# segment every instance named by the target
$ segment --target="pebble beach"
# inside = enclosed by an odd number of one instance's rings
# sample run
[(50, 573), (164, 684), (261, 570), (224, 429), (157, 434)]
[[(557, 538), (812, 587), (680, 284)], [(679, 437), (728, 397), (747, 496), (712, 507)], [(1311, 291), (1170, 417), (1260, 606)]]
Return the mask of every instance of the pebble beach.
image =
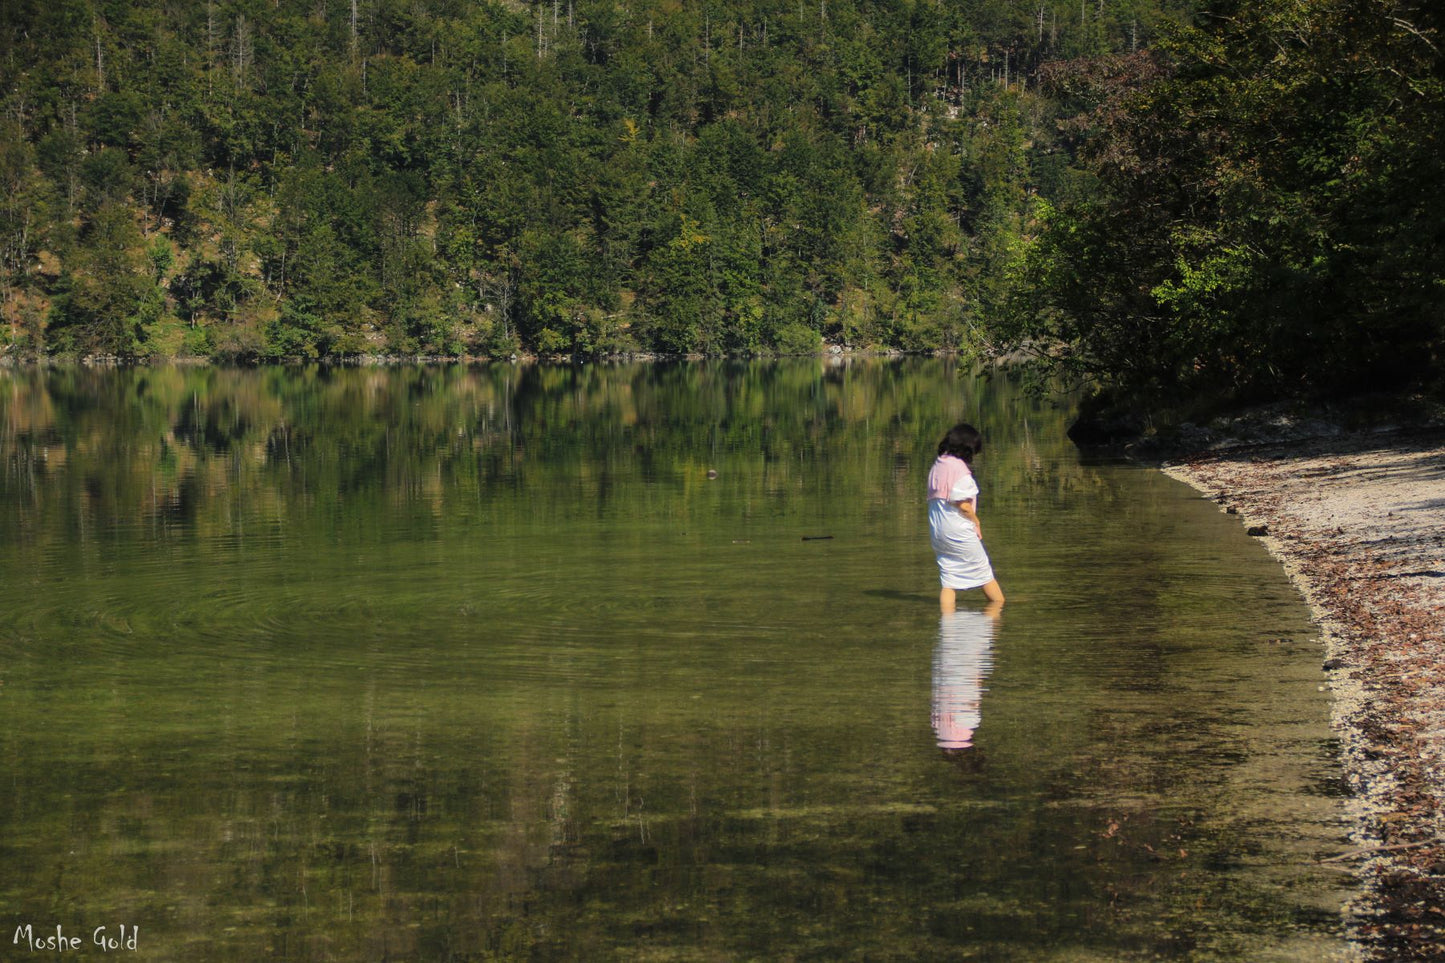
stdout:
[(1252, 443), (1222, 443), (1164, 464), (1166, 473), (1190, 485), (1238, 520), (1278, 558), (1309, 604), (1322, 636), (1322, 677), (1333, 693), (1332, 721), (1342, 747), (1344, 773), (1351, 790), (1352, 850), (1333, 855), (1330, 862), (1360, 877), (1363, 894), (1350, 909), (1350, 927), (1366, 958), (1380, 960), (1445, 960), (1445, 666), (1445, 426), (1319, 432), (1297, 426), (1293, 436)]

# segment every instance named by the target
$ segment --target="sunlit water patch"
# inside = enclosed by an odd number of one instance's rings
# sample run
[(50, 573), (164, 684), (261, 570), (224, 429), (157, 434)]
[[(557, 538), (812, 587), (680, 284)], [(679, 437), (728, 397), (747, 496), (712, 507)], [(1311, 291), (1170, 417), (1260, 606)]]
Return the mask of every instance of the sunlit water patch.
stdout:
[[(1142, 468), (1082, 463), (1063, 437), (1064, 409), (940, 362), (306, 370), (0, 371), (0, 897), (9, 930), (134, 926), (148, 960), (651, 959), (1313, 960), (1347, 958), (1339, 917), (1351, 880), (1319, 858), (1347, 849), (1317, 643), (1301, 603), (1275, 565), (1234, 523), (1175, 483)], [(986, 540), (1010, 602), (995, 616), (973, 603), (940, 617), (922, 486), (939, 435), (961, 417), (981, 427), (988, 445), (978, 464)]]

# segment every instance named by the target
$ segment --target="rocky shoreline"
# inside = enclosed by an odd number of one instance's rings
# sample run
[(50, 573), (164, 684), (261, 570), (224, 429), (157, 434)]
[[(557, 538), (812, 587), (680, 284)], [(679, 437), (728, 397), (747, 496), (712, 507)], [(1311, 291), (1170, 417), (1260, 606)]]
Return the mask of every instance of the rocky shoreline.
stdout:
[[(501, 354), (411, 355), (376, 353), (330, 355), (318, 358), (286, 358), (261, 361), (190, 355), (139, 357), (132, 358), (106, 354), (25, 357), (0, 350), (0, 367), (141, 367), (153, 365), (253, 367), (263, 365), (309, 364), (334, 367), (393, 367), (415, 365), (557, 364), (650, 364), (654, 363), (748, 360), (814, 359), (834, 363), (851, 359), (896, 359), (915, 355), (980, 360), (986, 356), (964, 350), (908, 351), (900, 348), (879, 346), (859, 347), (823, 341), (816, 351), (797, 353), (773, 352), (737, 352), (720, 354), (674, 353), (641, 350), (592, 356), (561, 353), (538, 353), (526, 350)], [(998, 363), (1004, 359), (988, 358), (989, 363)]]
[(1359, 873), (1363, 894), (1349, 910), (1350, 933), (1369, 960), (1445, 960), (1445, 650), (1445, 424), (1431, 419), (1411, 426), (1347, 430), (1326, 421), (1282, 423), (1262, 441), (1211, 437), (1212, 447), (1164, 463), (1166, 473), (1189, 484), (1234, 515), (1278, 557), (1312, 609), (1324, 638), (1323, 666), (1333, 694), (1333, 723), (1341, 742), (1357, 848), (1332, 860)]

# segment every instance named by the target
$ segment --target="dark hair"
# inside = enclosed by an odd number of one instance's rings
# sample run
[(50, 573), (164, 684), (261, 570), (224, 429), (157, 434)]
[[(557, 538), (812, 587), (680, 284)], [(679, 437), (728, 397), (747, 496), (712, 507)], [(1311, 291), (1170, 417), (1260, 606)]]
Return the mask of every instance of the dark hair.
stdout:
[(961, 459), (966, 463), (971, 464), (973, 457), (983, 451), (983, 442), (980, 434), (972, 425), (961, 423), (951, 429), (939, 444), (938, 455), (951, 454)]

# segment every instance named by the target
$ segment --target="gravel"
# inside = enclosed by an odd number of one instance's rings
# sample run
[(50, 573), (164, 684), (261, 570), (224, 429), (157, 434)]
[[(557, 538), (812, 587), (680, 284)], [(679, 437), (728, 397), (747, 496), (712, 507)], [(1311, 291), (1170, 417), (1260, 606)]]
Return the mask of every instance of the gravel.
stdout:
[(1268, 431), (1249, 436), (1211, 431), (1209, 450), (1176, 459), (1163, 470), (1199, 490), (1251, 529), (1280, 561), (1310, 606), (1324, 638), (1323, 664), (1333, 695), (1333, 724), (1342, 742), (1344, 772), (1354, 794), (1349, 805), (1357, 849), (1347, 856), (1362, 880), (1361, 895), (1348, 910), (1351, 933), (1369, 959), (1381, 960), (1445, 960), (1445, 701), (1445, 426), (1346, 430), (1333, 423), (1271, 419)]

